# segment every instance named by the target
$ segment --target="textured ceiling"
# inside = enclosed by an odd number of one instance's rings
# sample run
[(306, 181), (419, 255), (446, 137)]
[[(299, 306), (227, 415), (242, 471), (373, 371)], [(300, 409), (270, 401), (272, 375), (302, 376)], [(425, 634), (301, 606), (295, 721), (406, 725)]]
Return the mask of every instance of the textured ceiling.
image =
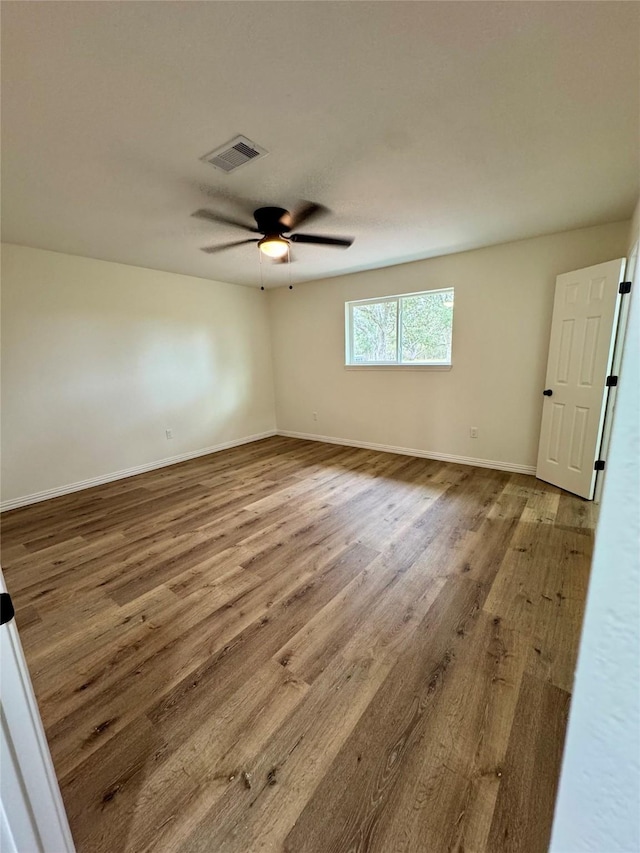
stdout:
[[(249, 245), (218, 255), (202, 254), (200, 247), (243, 237), (240, 231), (189, 218), (195, 209), (206, 206), (238, 216), (243, 209), (224, 199), (233, 195), (245, 199), (248, 212), (263, 203), (289, 207), (302, 198), (325, 204), (333, 213), (303, 230), (356, 237), (348, 251), (299, 245), (295, 265), (264, 265), (267, 286), (375, 267), (629, 217), (638, 195), (639, 3), (626, 2), (144, 2), (2, 2), (2, 234), (5, 241), (255, 286), (260, 280), (258, 252)], [(269, 156), (226, 176), (198, 158), (240, 133), (270, 150)]]

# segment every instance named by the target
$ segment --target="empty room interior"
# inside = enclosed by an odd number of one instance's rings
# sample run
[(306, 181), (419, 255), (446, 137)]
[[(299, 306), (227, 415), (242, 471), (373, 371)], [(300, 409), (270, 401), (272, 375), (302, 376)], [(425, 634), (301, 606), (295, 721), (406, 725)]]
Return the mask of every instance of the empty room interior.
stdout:
[(374, 853), (638, 853), (640, 846), (639, 530), (638, 329), (640, 3), (635, 2), (439, 2), (299, 0), (295, 2), (29, 2), (2, 0), (2, 28), (1, 742), (0, 833), (3, 853)]

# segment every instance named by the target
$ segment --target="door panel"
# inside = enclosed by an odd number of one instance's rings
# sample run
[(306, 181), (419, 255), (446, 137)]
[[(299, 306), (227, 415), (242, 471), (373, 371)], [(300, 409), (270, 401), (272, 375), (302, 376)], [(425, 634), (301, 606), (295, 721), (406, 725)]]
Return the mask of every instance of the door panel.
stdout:
[(537, 471), (539, 478), (591, 500), (595, 483), (594, 463), (597, 457), (601, 437), (606, 395), (606, 378), (610, 370), (620, 301), (619, 286), (624, 270), (624, 258), (558, 276), (557, 280), (545, 387), (553, 393), (544, 399)]
[(574, 320), (571, 319), (562, 321), (561, 332), (560, 349), (557, 366), (556, 375), (556, 382), (559, 384), (567, 384), (569, 380), (569, 369), (573, 340)]

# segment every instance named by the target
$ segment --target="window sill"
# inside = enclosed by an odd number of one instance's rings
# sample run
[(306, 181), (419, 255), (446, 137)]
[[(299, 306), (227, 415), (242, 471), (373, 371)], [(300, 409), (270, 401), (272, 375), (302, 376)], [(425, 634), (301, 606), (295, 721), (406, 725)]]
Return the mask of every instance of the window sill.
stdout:
[(344, 364), (345, 370), (366, 371), (376, 370), (389, 371), (448, 371), (452, 369), (452, 364)]

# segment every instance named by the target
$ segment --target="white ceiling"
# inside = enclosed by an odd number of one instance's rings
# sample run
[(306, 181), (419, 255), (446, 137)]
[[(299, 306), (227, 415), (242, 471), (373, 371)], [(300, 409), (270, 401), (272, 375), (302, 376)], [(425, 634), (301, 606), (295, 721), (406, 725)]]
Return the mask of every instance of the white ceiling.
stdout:
[[(136, 2), (2, 2), (2, 234), (5, 241), (243, 284), (260, 284), (258, 252), (248, 245), (214, 256), (200, 252), (202, 246), (242, 238), (242, 232), (189, 218), (199, 206), (239, 215), (225, 195), (246, 198), (249, 211), (263, 203), (288, 207), (303, 198), (329, 206), (333, 214), (301, 230), (356, 237), (349, 250), (297, 246), (297, 264), (264, 266), (267, 286), (317, 278), (629, 217), (638, 195), (639, 11), (638, 2)], [(198, 158), (240, 133), (270, 150), (269, 156), (226, 176)]]

